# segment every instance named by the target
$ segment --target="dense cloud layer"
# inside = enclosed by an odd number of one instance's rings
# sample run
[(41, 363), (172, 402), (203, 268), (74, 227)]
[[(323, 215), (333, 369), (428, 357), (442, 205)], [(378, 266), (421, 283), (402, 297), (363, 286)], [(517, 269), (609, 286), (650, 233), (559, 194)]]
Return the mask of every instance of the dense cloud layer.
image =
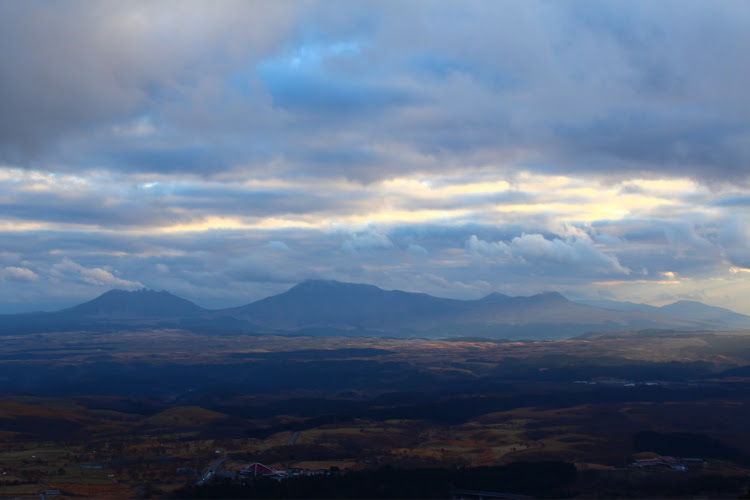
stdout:
[(211, 306), (236, 305), (280, 291), (305, 278), (330, 278), (458, 297), (474, 297), (494, 291), (517, 294), (556, 290), (580, 297), (609, 297), (654, 303), (690, 297), (750, 312), (742, 300), (750, 267), (750, 94), (750, 68), (745, 62), (750, 39), (750, 6), (743, 2), (409, 2), (105, 2), (1, 2), (0, 8), (0, 312), (69, 305), (110, 288), (161, 287)]

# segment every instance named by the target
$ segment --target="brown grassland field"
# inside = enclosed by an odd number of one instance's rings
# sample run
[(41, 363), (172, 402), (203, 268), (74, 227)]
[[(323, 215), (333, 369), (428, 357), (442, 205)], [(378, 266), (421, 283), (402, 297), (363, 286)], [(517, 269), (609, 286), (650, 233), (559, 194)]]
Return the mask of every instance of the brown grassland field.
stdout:
[(750, 371), (750, 333), (627, 332), (617, 335), (548, 342), (504, 342), (475, 339), (449, 340), (206, 335), (171, 330), (104, 333), (52, 333), (3, 337), (0, 352), (0, 497), (36, 498), (46, 490), (59, 490), (63, 497), (116, 498), (162, 496), (193, 482), (212, 464), (224, 458), (222, 468), (236, 471), (256, 461), (275, 467), (320, 470), (360, 470), (390, 465), (403, 468), (488, 466), (520, 461), (558, 460), (574, 463), (579, 471), (614, 471), (655, 450), (636, 450), (633, 436), (640, 432), (699, 434), (741, 453), (735, 456), (705, 456), (706, 465), (699, 473), (745, 480), (750, 472), (744, 457), (750, 452)]

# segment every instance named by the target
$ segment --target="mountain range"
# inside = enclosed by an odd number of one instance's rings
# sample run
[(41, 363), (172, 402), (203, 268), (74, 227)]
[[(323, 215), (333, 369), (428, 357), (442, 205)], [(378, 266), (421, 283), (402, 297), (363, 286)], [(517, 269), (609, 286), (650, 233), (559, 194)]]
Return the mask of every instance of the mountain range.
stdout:
[(387, 291), (371, 285), (322, 280), (308, 280), (284, 292), (243, 306), (216, 310), (206, 309), (168, 292), (144, 289), (136, 291), (112, 290), (88, 302), (55, 312), (0, 315), (0, 334), (85, 330), (100, 332), (130, 329), (177, 328), (202, 333), (233, 333), (418, 337), (473, 337), (519, 339), (563, 339), (591, 332), (650, 329), (693, 330), (733, 330), (750, 328), (750, 316), (696, 302), (682, 301), (662, 307), (631, 303), (608, 301), (581, 303), (571, 301), (555, 291), (524, 297), (516, 297), (495, 293), (476, 300), (458, 300), (396, 290)]

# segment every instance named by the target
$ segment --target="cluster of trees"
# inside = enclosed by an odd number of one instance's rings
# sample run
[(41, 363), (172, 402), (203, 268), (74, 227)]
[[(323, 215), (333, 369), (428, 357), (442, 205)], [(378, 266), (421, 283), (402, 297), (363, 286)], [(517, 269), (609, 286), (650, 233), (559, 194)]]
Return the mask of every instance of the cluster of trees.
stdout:
[(653, 431), (645, 431), (634, 434), (633, 439), (633, 446), (636, 451), (652, 451), (662, 455), (680, 457), (717, 458), (748, 464), (750, 463), (750, 457), (741, 450), (709, 436), (701, 434), (681, 432), (671, 433), (661, 433)]

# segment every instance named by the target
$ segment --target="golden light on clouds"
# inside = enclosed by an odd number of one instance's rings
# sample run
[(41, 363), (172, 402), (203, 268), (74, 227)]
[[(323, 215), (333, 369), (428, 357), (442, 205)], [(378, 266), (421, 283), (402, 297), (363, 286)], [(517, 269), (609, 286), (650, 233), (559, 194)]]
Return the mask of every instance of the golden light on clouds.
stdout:
[(0, 231), (7, 232), (22, 232), (29, 231), (48, 230), (52, 229), (53, 225), (48, 223), (39, 222), (11, 221), (4, 221), (0, 220)]
[(288, 228), (319, 229), (324, 223), (312, 224), (300, 219), (288, 219), (271, 217), (258, 219), (248, 219), (240, 217), (217, 217), (211, 216), (209, 217), (199, 218), (190, 222), (161, 227), (153, 228), (154, 232), (164, 233), (199, 232), (225, 230), (268, 230)]
[(621, 185), (598, 183), (576, 177), (540, 175), (522, 172), (510, 180), (486, 181), (474, 183), (438, 176), (431, 179), (423, 177), (390, 179), (371, 191), (382, 196), (398, 196), (402, 204), (417, 203), (427, 200), (448, 203), (465, 204), (466, 210), (481, 220), (486, 212), (481, 199), (472, 204), (471, 195), (504, 194), (517, 194), (525, 197), (524, 202), (502, 202), (493, 204), (490, 209), (496, 213), (553, 214), (555, 219), (562, 222), (594, 222), (600, 220), (619, 220), (637, 212), (642, 212), (670, 206), (678, 206), (683, 203), (681, 197), (692, 193), (700, 187), (693, 182), (685, 179), (669, 180), (636, 180), (626, 183), (630, 190), (623, 190)]
[[(616, 221), (651, 211), (662, 211), (666, 208), (682, 209), (685, 197), (701, 194), (703, 187), (688, 179), (637, 179), (617, 184), (572, 176), (539, 174), (523, 171), (492, 179), (486, 171), (477, 171), (477, 176), (439, 173), (427, 175), (423, 172), (368, 184), (345, 179), (253, 177), (242, 180), (202, 179), (187, 177), (178, 180), (150, 176), (120, 174), (131, 182), (112, 184), (112, 174), (93, 174), (85, 177), (0, 167), (0, 182), (12, 183), (17, 190), (40, 193), (57, 190), (58, 196), (75, 200), (87, 198), (96, 200), (99, 206), (114, 210), (129, 206), (133, 188), (138, 191), (139, 205), (167, 210), (158, 217), (148, 218), (149, 208), (144, 208), (144, 219), (130, 219), (118, 225), (94, 224), (89, 221), (68, 220), (64, 224), (42, 219), (0, 219), (0, 230), (11, 232), (50, 231), (77, 231), (108, 234), (125, 233), (136, 235), (185, 234), (231, 231), (264, 233), (282, 230), (318, 231), (323, 233), (360, 231), (372, 226), (384, 229), (401, 225), (439, 224), (444, 226), (473, 223), (493, 225), (537, 220), (568, 227), (572, 224), (592, 224), (598, 221)], [(291, 210), (283, 203), (274, 208), (274, 197), (263, 211), (266, 215), (253, 215), (252, 211), (226, 204), (212, 205), (192, 204), (192, 196), (202, 190), (211, 193), (225, 190), (237, 199), (245, 195), (251, 200), (259, 194), (271, 193), (305, 208)], [(593, 285), (610, 287), (620, 284), (674, 285), (681, 283), (674, 272), (663, 272), (658, 280), (622, 281), (599, 281)], [(746, 269), (734, 267), (729, 270), (734, 274), (750, 272)], [(604, 253), (615, 250), (596, 242)], [(567, 237), (555, 228), (552, 233)], [(326, 199), (324, 204), (314, 203), (318, 199)], [(449, 268), (456, 263), (444, 263)]]
[(595, 281), (590, 284), (597, 286), (609, 287), (629, 285), (640, 285), (644, 284), (649, 285), (676, 285), (682, 282), (679, 280), (631, 280), (627, 281), (621, 280), (613, 280), (609, 281)]
[[(155, 202), (172, 208), (170, 214), (178, 214), (184, 222), (161, 224), (155, 220), (129, 223), (129, 230), (159, 233), (186, 233), (220, 230), (267, 230), (291, 228), (318, 230), (337, 224), (356, 228), (367, 224), (390, 225), (466, 221), (495, 224), (513, 213), (531, 217), (539, 215), (559, 223), (591, 223), (603, 220), (619, 220), (637, 213), (669, 207), (680, 208), (685, 196), (698, 193), (702, 187), (689, 179), (652, 180), (640, 179), (614, 185), (570, 176), (533, 174), (529, 172), (520, 172), (506, 178), (488, 179), (485, 172), (479, 181), (471, 182), (470, 177), (441, 174), (398, 177), (368, 185), (346, 180), (314, 179), (249, 178), (239, 184), (205, 179), (196, 184), (207, 190), (229, 189), (237, 197), (246, 191), (249, 200), (259, 192), (274, 192), (287, 199), (308, 197), (307, 211), (291, 214), (280, 210), (265, 217), (257, 217), (232, 211), (230, 206), (222, 206), (222, 213), (214, 213), (210, 207), (190, 206), (191, 181), (161, 183), (157, 180), (148, 181), (140, 175), (132, 176), (139, 191), (152, 194)], [(97, 199), (106, 207), (115, 207), (127, 199), (126, 192), (111, 188), (109, 176), (94, 175), (88, 178), (14, 169), (0, 168), (0, 182), (14, 181), (18, 190), (42, 192), (63, 187), (62, 196), (72, 193)], [(56, 230), (60, 226), (42, 221), (25, 220), (20, 222), (0, 221), (0, 227), (11, 231)], [(111, 228), (71, 222), (66, 225), (83, 230), (107, 231)], [(330, 200), (323, 206), (317, 206), (311, 200), (316, 196)], [(509, 201), (493, 201), (492, 194), (504, 197)], [(178, 201), (186, 206), (173, 205)]]
[(426, 210), (411, 210), (383, 209), (383, 210), (360, 215), (354, 215), (335, 219), (339, 222), (348, 225), (360, 226), (372, 223), (387, 225), (403, 223), (417, 224), (438, 221), (449, 221), (453, 219), (465, 217), (472, 213), (470, 209)]

